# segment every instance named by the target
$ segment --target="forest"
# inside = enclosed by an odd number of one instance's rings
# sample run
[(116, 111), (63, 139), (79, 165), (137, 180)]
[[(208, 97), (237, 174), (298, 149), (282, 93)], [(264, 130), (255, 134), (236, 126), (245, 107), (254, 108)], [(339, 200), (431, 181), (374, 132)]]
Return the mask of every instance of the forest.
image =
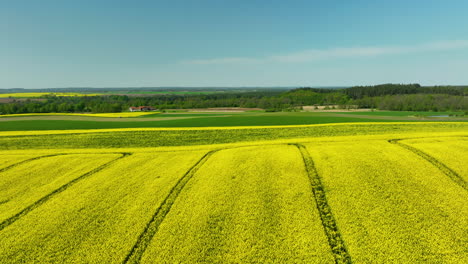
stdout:
[[(62, 96), (46, 95), (39, 98), (25, 99), (10, 98), (5, 101), (0, 101), (0, 114), (37, 113), (68, 112), (91, 112), (98, 113), (127, 111), (130, 106), (151, 106), (161, 111), (168, 109), (181, 109), (223, 107), (261, 108), (267, 111), (299, 111), (304, 106), (331, 106), (335, 108), (349, 109), (358, 108), (369, 108), (383, 110), (406, 111), (468, 111), (468, 86), (422, 86), (418, 84), (383, 84), (372, 86), (357, 86), (346, 88), (326, 89), (305, 87), (288, 90), (278, 89), (245, 90), (234, 92), (218, 92), (203, 94), (144, 94), (136, 95), (114, 94), (94, 96)], [(89, 92), (92, 88), (72, 88), (73, 92)], [(1, 93), (18, 92), (18, 89), (6, 89)], [(68, 89), (60, 89), (62, 93)]]

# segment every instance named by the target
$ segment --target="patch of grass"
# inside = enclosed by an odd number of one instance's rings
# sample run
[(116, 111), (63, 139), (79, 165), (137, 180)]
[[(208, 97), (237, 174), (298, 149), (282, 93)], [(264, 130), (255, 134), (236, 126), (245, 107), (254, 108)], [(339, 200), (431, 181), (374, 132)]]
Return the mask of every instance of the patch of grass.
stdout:
[(153, 118), (158, 117), (156, 118), (171, 117), (206, 117), (221, 116), (232, 115), (229, 113), (205, 113), (207, 114), (201, 113), (170, 113), (172, 114), (167, 113), (163, 113), (151, 114), (150, 112), (150, 114), (142, 116), (140, 117), (149, 118)]

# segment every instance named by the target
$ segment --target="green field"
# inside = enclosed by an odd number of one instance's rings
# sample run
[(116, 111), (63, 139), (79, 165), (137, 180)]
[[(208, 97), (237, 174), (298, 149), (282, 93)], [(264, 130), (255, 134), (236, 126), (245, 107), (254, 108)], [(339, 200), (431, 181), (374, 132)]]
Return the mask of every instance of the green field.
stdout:
[(174, 112), (172, 113), (167, 113), (151, 114), (143, 116), (143, 117), (148, 118), (161, 117), (207, 117), (222, 116), (226, 116), (240, 114), (244, 114), (242, 113), (201, 113), (193, 112), (195, 113), (183, 112)]
[[(311, 124), (336, 123), (347, 122), (374, 122), (379, 120), (371, 119), (336, 117), (246, 117), (235, 117), (209, 118), (204, 118), (160, 121), (119, 122), (85, 121), (57, 120), (39, 120), (17, 121), (5, 121), (0, 123), (0, 131), (38, 130), (52, 130), (75, 129), (93, 129), (116, 128), (138, 128), (161, 127), (202, 127), (225, 126), (245, 126), (268, 125), (288, 125)], [(388, 120), (380, 120), (383, 122)]]
[[(425, 118), (415, 117), (406, 113), (404, 115), (393, 112), (334, 112), (330, 113), (316, 112), (301, 112), (257, 113), (259, 112), (235, 113), (226, 112), (218, 113), (198, 113), (180, 112), (178, 113), (161, 113), (151, 114), (140, 117), (95, 119), (94, 117), (86, 117), (76, 118), (64, 115), (63, 117), (57, 116), (52, 117), (42, 116), (37, 116), (26, 118), (28, 116), (15, 118), (5, 117), (0, 118), (0, 131), (41, 130), (84, 129), (129, 128), (172, 127), (211, 127), (234, 126), (259, 126), (292, 125), (321, 124), (334, 123), (363, 122), (392, 122), (409, 121), (413, 122), (428, 121), (467, 121), (468, 118), (455, 118), (451, 117), (443, 118)], [(425, 112), (429, 115), (430, 112)]]
[(0, 149), (47, 149), (51, 148), (62, 149), (107, 148), (179, 146), (187, 146), (250, 142), (256, 142), (268, 140), (282, 140), (308, 138), (317, 138), (366, 135), (370, 137), (374, 135), (387, 134), (405, 135), (423, 131), (429, 133), (444, 133), (454, 131), (462, 131), (466, 130), (468, 123), (462, 122), (431, 123), (425, 122), (399, 123), (381, 123), (322, 124), (316, 125), (245, 127), (195, 128), (143, 128), (87, 130), (26, 131), (12, 132), (0, 132)]

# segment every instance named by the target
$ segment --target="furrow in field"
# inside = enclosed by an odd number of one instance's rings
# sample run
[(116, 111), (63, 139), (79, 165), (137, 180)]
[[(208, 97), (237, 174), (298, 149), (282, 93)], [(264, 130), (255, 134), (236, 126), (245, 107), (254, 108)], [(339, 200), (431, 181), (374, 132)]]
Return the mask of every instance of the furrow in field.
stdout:
[(317, 263), (333, 263), (334, 259), (327, 241), (310, 187), (310, 183), (300, 154), (295, 146), (283, 145), (247, 147), (219, 150), (198, 170), (179, 195), (141, 258), (141, 263)]
[(433, 157), (457, 173), (466, 183), (468, 180), (468, 172), (467, 159), (466, 159), (468, 151), (468, 137), (459, 136), (457, 137), (446, 137), (424, 138), (406, 139), (400, 142), (414, 147)]
[(160, 225), (170, 210), (175, 201), (182, 190), (187, 183), (199, 169), (217, 150), (212, 150), (207, 153), (190, 168), (177, 183), (171, 190), (146, 226), (144, 230), (139, 237), (136, 243), (126, 257), (123, 263), (139, 263), (143, 254), (154, 236), (158, 230)]
[(311, 185), (318, 211), (319, 212), (323, 227), (327, 236), (330, 247), (335, 259), (335, 263), (352, 263), (352, 259), (347, 250), (345, 242), (343, 239), (331, 209), (328, 203), (326, 195), (320, 177), (317, 172), (313, 161), (305, 146), (301, 144), (293, 144), (298, 148), (301, 153)]
[(377, 140), (347, 142), (306, 144), (322, 182), (328, 201), (349, 253), (355, 263), (468, 263), (468, 253), (465, 248), (468, 242), (468, 203), (468, 193), (443, 174), (442, 171), (428, 163), (425, 159), (397, 145)]
[(0, 168), (0, 173), (2, 173), (9, 170), (14, 168), (18, 166), (32, 161), (49, 157), (52, 157), (62, 155), (67, 155), (65, 154), (50, 154), (52, 155), (48, 155), (31, 157), (24, 158), (12, 157), (14, 159), (3, 159), (3, 156), (2, 159), (2, 165), (4, 165), (8, 164), (6, 167)]
[(388, 141), (390, 143), (397, 145), (410, 151), (424, 159), (432, 164), (440, 170), (446, 175), (454, 182), (466, 190), (468, 190), (468, 184), (463, 178), (463, 177), (453, 170), (437, 159), (423, 151), (413, 146), (403, 143), (402, 143), (400, 139), (393, 139)]
[(207, 151), (186, 151), (176, 152), (135, 153), (123, 159), (118, 160), (110, 166), (95, 173), (91, 176), (81, 180), (70, 186), (64, 191), (50, 198), (35, 210), (22, 217), (2, 231), (0, 237), (0, 261), (5, 260), (12, 262), (45, 263), (122, 263), (157, 210), (183, 175), (204, 155)]
[[(96, 155), (92, 157), (82, 154), (63, 156), (63, 159), (58, 158), (51, 154), (52, 160), (48, 163), (41, 159), (37, 167), (30, 163), (24, 168), (17, 166), (18, 170), (9, 171), (10, 175), (2, 175), (0, 189), (1, 197), (9, 201), (1, 204), (2, 210), (1, 216), (0, 231), (12, 224), (19, 219), (40, 206), (56, 195), (64, 191), (71, 186), (84, 179), (108, 167), (118, 160), (130, 155), (130, 153), (122, 153), (119, 158), (108, 159), (116, 155)], [(83, 156), (68, 163), (66, 158)], [(103, 165), (99, 157), (104, 158), (105, 163)], [(86, 173), (80, 175), (76, 172), (82, 172), (87, 171)], [(99, 165), (90, 171), (89, 166), (93, 167)], [(63, 181), (68, 179), (68, 183)], [(32, 202), (35, 197), (36, 201)], [(67, 172), (69, 169), (71, 173)], [(29, 202), (33, 203), (27, 204)]]

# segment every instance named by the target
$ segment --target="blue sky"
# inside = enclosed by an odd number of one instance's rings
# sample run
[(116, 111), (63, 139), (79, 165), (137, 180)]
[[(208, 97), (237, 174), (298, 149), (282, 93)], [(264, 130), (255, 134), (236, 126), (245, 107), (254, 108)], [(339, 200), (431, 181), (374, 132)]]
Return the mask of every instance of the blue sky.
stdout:
[(431, 0), (394, 1), (369, 0), (287, 1), (265, 0), (233, 1), (195, 0), (191, 1), (47, 0), (0, 0), (0, 88), (83, 87), (194, 86), (333, 86), (387, 83), (419, 83), (427, 85), (450, 84), (468, 84), (468, 1), (462, 0), (451, 1)]

